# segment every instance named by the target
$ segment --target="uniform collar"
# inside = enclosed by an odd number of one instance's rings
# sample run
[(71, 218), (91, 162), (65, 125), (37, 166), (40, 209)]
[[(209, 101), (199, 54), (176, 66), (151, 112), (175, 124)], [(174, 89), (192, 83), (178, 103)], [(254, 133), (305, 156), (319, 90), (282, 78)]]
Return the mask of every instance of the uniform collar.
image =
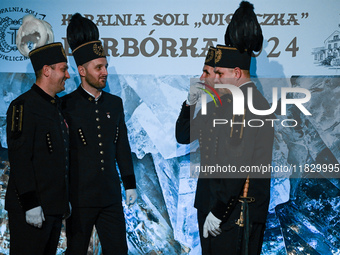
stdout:
[(247, 81), (249, 82), (246, 82), (240, 85), (239, 88), (241, 88), (242, 87), (250, 84), (254, 82), (250, 81)]
[(91, 102), (95, 102), (100, 100), (102, 97), (102, 91), (100, 95), (97, 99), (91, 94), (91, 93), (85, 90), (82, 86), (83, 85), (79, 85), (78, 89), (77, 89), (80, 94), (87, 100)]
[(37, 85), (35, 84), (33, 84), (32, 89), (34, 91), (37, 93), (43, 98), (47, 101), (51, 103), (52, 104), (57, 104), (59, 101), (59, 97), (57, 95), (54, 97), (52, 97), (49, 95)]

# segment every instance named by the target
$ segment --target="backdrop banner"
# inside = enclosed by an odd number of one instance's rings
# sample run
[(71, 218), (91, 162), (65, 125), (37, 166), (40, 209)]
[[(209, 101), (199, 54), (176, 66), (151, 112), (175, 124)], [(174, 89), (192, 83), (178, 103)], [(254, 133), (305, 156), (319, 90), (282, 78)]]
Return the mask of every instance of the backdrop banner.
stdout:
[[(4, 209), (4, 200), (10, 169), (7, 152), (6, 131), (6, 112), (10, 102), (29, 89), (35, 81), (34, 71), (29, 59), (21, 55), (16, 46), (16, 35), (25, 15), (30, 14), (51, 24), (55, 42), (61, 42), (65, 47), (71, 77), (66, 83), (62, 96), (75, 90), (81, 84), (77, 69), (66, 39), (66, 29), (71, 16), (77, 12), (90, 19), (98, 26), (105, 53), (109, 64), (106, 91), (122, 98), (136, 176), (138, 196), (137, 202), (130, 210), (123, 203), (126, 220), (128, 245), (130, 254), (201, 254), (196, 210), (193, 206), (197, 179), (190, 171), (190, 151), (199, 157), (198, 142), (193, 142), (190, 146), (178, 144), (175, 138), (175, 126), (182, 104), (187, 97), (191, 79), (200, 77), (209, 46), (224, 44), (224, 34), (234, 12), (239, 6), (240, 0), (185, 1), (127, 0), (67, 1), (13, 0), (0, 2), (0, 214), (0, 254), (9, 254), (9, 235), (7, 213)], [(340, 229), (339, 225), (340, 185), (340, 121), (340, 4), (339, 0), (289, 0), (283, 1), (253, 0), (254, 10), (261, 25), (264, 37), (263, 49), (252, 57), (250, 73), (257, 87), (271, 105), (276, 104), (281, 110), (273, 124), (275, 128), (272, 168), (271, 195), (262, 254), (340, 254)], [(94, 230), (88, 254), (102, 254), (99, 239)], [(66, 235), (63, 227), (57, 254), (63, 254), (66, 248)], [(282, 113), (282, 102), (286, 104)]]

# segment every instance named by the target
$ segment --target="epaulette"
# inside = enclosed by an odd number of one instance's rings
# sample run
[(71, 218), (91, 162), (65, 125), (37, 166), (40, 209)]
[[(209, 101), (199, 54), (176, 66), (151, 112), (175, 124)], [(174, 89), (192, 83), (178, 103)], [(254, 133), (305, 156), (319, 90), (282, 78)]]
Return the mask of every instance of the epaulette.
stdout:
[(20, 137), (22, 133), (23, 127), (23, 123), (24, 105), (24, 101), (22, 100), (15, 102), (12, 106), (11, 126), (11, 137), (12, 139), (16, 139)]

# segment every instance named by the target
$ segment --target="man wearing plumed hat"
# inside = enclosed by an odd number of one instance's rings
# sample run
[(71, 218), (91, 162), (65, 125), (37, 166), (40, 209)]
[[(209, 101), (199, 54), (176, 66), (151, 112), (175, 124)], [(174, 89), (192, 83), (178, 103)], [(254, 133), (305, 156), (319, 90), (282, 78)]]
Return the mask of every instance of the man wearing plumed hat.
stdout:
[[(23, 18), (23, 23), (18, 32), (17, 43), (18, 48), (23, 55), (29, 56), (36, 76), (36, 80), (31, 89), (12, 101), (7, 112), (7, 138), (10, 167), (10, 174), (5, 201), (5, 208), (8, 212), (10, 236), (10, 255), (37, 255), (56, 254), (63, 219), (70, 213), (68, 194), (69, 147), (68, 127), (61, 111), (60, 103), (57, 94), (65, 89), (65, 81), (70, 78), (68, 71), (67, 60), (63, 47), (61, 43), (53, 43), (53, 34), (48, 23), (28, 15)], [(28, 45), (32, 41), (34, 49), (30, 51)]]
[(77, 13), (72, 16), (67, 29), (67, 39), (78, 68), (81, 83), (75, 91), (63, 97), (63, 109), (70, 128), (70, 198), (73, 211), (66, 224), (67, 242), (67, 254), (75, 255), (79, 254), (86, 255), (93, 228), (95, 225), (100, 241), (103, 254), (127, 254), (128, 250), (127, 246), (125, 221), (123, 212), (120, 179), (116, 167), (117, 162), (126, 194), (126, 203), (130, 208), (135, 202), (137, 197), (135, 177), (133, 167), (131, 151), (128, 139), (124, 116), (123, 104), (121, 98), (103, 91), (106, 85), (108, 65), (102, 44), (99, 40), (99, 30), (93, 22)]
[[(229, 89), (223, 88), (217, 89), (222, 104), (217, 107), (211, 102), (207, 104), (207, 115), (202, 115), (198, 113), (195, 119), (189, 113), (191, 109), (183, 106), (176, 125), (176, 138), (179, 143), (189, 143), (197, 138), (200, 144), (201, 166), (233, 166), (236, 172), (228, 171), (211, 174), (206, 172), (201, 172), (198, 180), (195, 201), (195, 206), (198, 212), (198, 222), (201, 241), (202, 254), (228, 254), (237, 255), (260, 254), (262, 245), (270, 196), (270, 174), (240, 172), (242, 167), (267, 165), (271, 165), (274, 130), (271, 122), (266, 122), (265, 119), (275, 119), (275, 116), (257, 116), (250, 111), (247, 104), (249, 96), (252, 100), (255, 109), (262, 110), (270, 108), (268, 103), (250, 79), (249, 72), (252, 52), (261, 50), (263, 39), (261, 28), (253, 11), (253, 5), (248, 2), (243, 1), (234, 14), (225, 34), (225, 45), (217, 45), (215, 52), (215, 84), (229, 84)], [(244, 114), (233, 114), (233, 101), (238, 100), (230, 91), (240, 90), (244, 96)], [(246, 123), (252, 119), (263, 121), (264, 125), (255, 125), (251, 126)], [(228, 124), (214, 126), (214, 119), (228, 120)], [(191, 125), (188, 129), (188, 121)]]

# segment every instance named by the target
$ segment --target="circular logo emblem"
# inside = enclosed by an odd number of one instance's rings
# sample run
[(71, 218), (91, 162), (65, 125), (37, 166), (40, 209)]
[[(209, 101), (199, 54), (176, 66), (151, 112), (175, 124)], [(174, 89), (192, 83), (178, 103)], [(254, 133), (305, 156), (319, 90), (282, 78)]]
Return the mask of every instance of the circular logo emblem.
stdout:
[(208, 52), (205, 62), (206, 63), (208, 63), (213, 60), (214, 56), (214, 50), (210, 49)]
[(101, 56), (105, 56), (103, 46), (101, 45), (97, 45), (96, 42), (93, 46), (93, 51), (96, 55)]
[(9, 17), (4, 17), (6, 18), (0, 18), (0, 51), (4, 53), (8, 53), (12, 51), (17, 51), (18, 49), (15, 43), (16, 37), (16, 33), (21, 24), (22, 20), (22, 18), (18, 20), (15, 20)]
[(215, 55), (215, 63), (217, 63), (221, 60), (222, 56), (222, 52), (221, 49), (217, 49)]

